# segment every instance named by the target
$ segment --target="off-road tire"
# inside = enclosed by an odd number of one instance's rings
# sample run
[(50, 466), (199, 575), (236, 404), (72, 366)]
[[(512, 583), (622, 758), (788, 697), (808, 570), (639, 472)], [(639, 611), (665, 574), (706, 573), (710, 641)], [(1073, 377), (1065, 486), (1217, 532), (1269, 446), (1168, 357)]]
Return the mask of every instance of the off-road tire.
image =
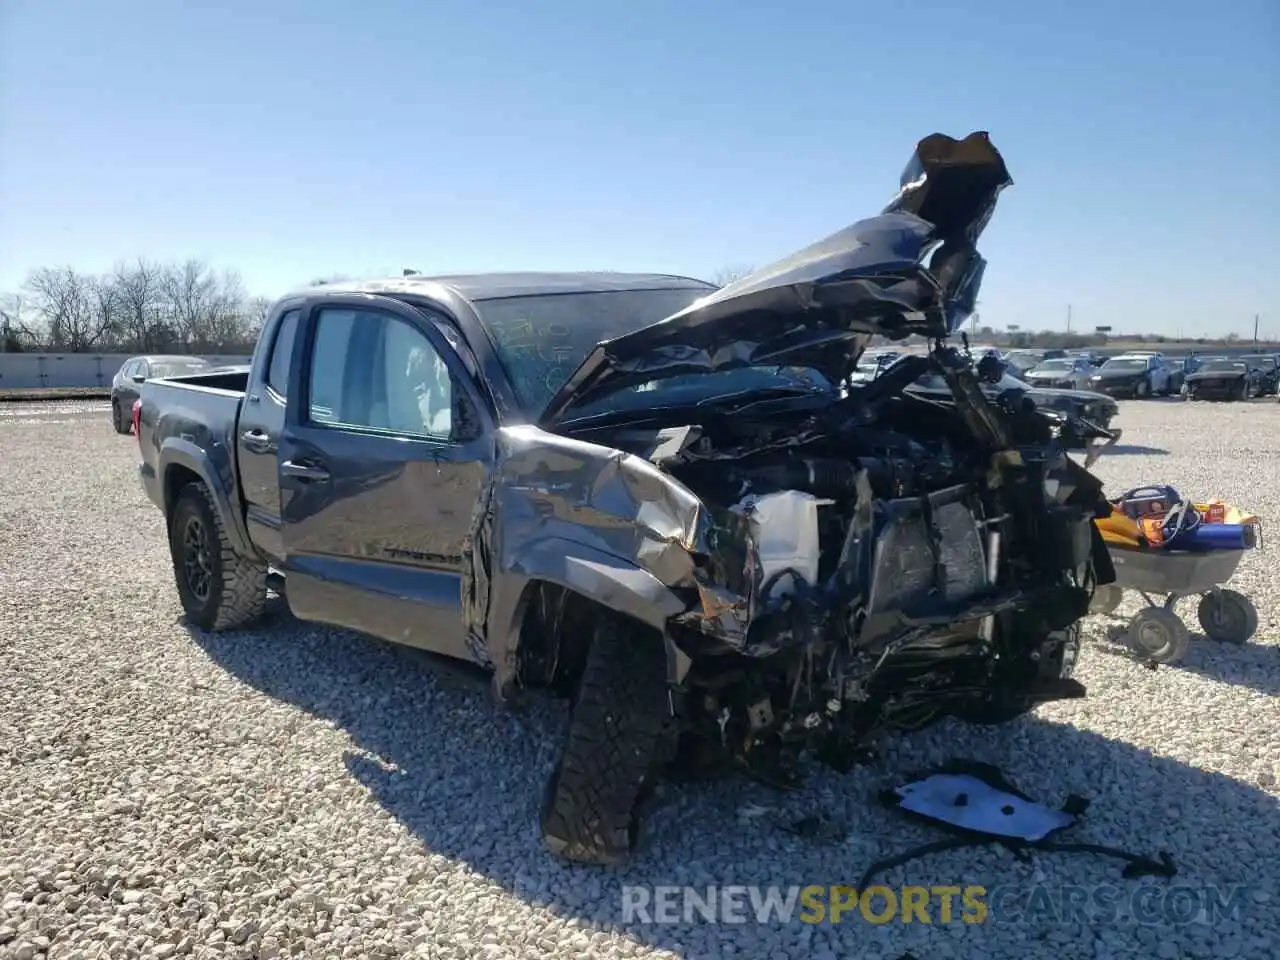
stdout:
[(623, 863), (638, 846), (640, 822), (636, 810), (656, 780), (664, 739), (672, 735), (666, 681), (665, 653), (661, 637), (653, 630), (629, 618), (601, 608), (586, 657), (583, 672), (574, 694), (569, 728), (563, 754), (546, 787), (540, 826), (547, 848), (555, 855), (580, 863), (607, 866)]
[(118, 400), (112, 400), (112, 421), (115, 432), (119, 434), (129, 434), (131, 431), (131, 422), (122, 415), (121, 405)]
[[(183, 608), (190, 622), (198, 628), (214, 632), (244, 627), (258, 619), (263, 613), (267, 595), (267, 567), (255, 560), (238, 555), (230, 543), (209, 489), (201, 482), (192, 482), (182, 488), (175, 499), (169, 516), (169, 538), (176, 585)], [(193, 523), (203, 531), (203, 561), (197, 560), (198, 549), (191, 544)], [(203, 571), (204, 590), (199, 589), (201, 578), (193, 578), (188, 572), (188, 560), (196, 561)]]

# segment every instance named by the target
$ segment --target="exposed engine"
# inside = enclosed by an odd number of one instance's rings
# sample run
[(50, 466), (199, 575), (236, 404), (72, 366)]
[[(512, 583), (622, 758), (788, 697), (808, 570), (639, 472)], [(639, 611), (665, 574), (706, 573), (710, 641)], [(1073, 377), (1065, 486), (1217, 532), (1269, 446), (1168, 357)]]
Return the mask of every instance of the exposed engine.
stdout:
[(1024, 407), (1004, 411), (996, 422), (987, 403), (966, 393), (973, 375), (952, 370), (955, 404), (942, 404), (902, 395), (853, 397), (811, 412), (772, 413), (767, 404), (661, 430), (649, 458), (697, 493), (707, 507), (707, 553), (700, 557), (698, 602), (673, 624), (677, 642), (692, 658), (684, 710), (688, 724), (767, 780), (786, 782), (792, 749), (811, 747), (839, 767), (871, 733), (886, 727), (917, 728), (949, 712), (975, 716), (1015, 715), (1042, 701), (1083, 695), (1083, 687), (1068, 679), (1078, 643), (1075, 623), (1086, 611), (1091, 585), (1096, 480), (1066, 457), (1066, 446), (1044, 417)]

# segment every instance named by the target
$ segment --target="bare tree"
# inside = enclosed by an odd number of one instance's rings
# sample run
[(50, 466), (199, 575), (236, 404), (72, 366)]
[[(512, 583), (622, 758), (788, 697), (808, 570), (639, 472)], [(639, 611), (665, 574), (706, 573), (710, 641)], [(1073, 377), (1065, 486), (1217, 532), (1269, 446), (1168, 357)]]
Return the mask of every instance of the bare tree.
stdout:
[(172, 338), (172, 332), (164, 325), (161, 314), (162, 301), (161, 282), (164, 270), (161, 266), (139, 258), (133, 265), (117, 264), (111, 279), (118, 295), (121, 330), (132, 350), (147, 353), (165, 349)]
[(250, 323), (246, 310), (246, 296), (239, 274), (233, 271), (226, 271), (214, 278), (205, 307), (204, 330), (208, 348), (221, 350), (237, 348), (245, 342)]
[(204, 318), (214, 282), (207, 267), (202, 261), (190, 259), (180, 264), (167, 265), (162, 271), (159, 282), (164, 304), (163, 308), (167, 318), (174, 328), (179, 340), (189, 348), (195, 350), (202, 348), (206, 340)]
[(242, 343), (245, 330), (244, 291), (238, 274), (228, 271), (218, 274), (202, 261), (192, 259), (163, 269), (160, 281), (165, 310), (182, 343), (195, 352), (207, 351), (224, 345)]
[(41, 347), (41, 340), (29, 301), (19, 294), (10, 294), (0, 297), (0, 352), (22, 352)]
[(255, 341), (262, 331), (273, 303), (272, 299), (262, 296), (251, 297), (246, 303), (244, 310), (246, 320), (245, 339)]
[(53, 350), (74, 352), (84, 350), (95, 342), (103, 331), (95, 328), (96, 314), (91, 304), (90, 277), (78, 273), (69, 266), (53, 268), (42, 268), (34, 271), (28, 276), (25, 286), (32, 296), (46, 334), (48, 346)]
[(752, 266), (739, 265), (722, 268), (712, 275), (711, 282), (720, 287), (726, 286), (751, 274), (756, 269)]
[(86, 289), (87, 308), (91, 323), (87, 346), (102, 346), (118, 338), (122, 330), (121, 302), (117, 288), (111, 278), (104, 276), (92, 276), (87, 278)]

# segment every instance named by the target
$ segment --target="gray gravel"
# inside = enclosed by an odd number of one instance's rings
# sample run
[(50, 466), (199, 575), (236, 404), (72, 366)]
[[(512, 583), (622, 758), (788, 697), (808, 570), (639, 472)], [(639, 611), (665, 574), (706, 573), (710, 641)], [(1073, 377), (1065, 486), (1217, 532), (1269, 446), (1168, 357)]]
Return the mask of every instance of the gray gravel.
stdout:
[[(136, 484), (136, 441), (112, 433), (103, 404), (60, 404), (0, 409), (0, 957), (779, 957), (939, 957), (1276, 956), (1280, 951), (1280, 575), (1267, 553), (1247, 558), (1235, 581), (1258, 602), (1263, 626), (1252, 646), (1225, 649), (1198, 637), (1183, 666), (1149, 671), (1106, 641), (1106, 623), (1093, 621), (1080, 672), (1091, 698), (1042, 708), (1035, 716), (1001, 729), (945, 725), (887, 744), (879, 763), (844, 777), (817, 769), (800, 793), (781, 796), (744, 782), (669, 790), (644, 854), (621, 875), (561, 867), (543, 854), (535, 828), (538, 794), (558, 746), (564, 710), (535, 702), (522, 716), (500, 712), (469, 675), (435, 670), (422, 656), (341, 632), (298, 624), (282, 611), (261, 631), (202, 636), (181, 624), (159, 516)], [(974, 925), (892, 923), (623, 926), (620, 884), (853, 884), (869, 861), (935, 837), (873, 806), (875, 791), (953, 754), (996, 762), (1025, 790), (1056, 805), (1072, 792), (1092, 797), (1079, 839), (1173, 855), (1183, 896), (1245, 884), (1236, 919), (1176, 925), (1037, 914)], [(1156, 481), (1246, 504), (1280, 530), (1280, 403), (1237, 404), (1125, 403), (1120, 417), (1129, 442), (1097, 467), (1114, 489)], [(1117, 862), (1084, 855), (1043, 854), (1024, 864), (991, 849), (936, 855), (885, 875), (888, 884), (1016, 884), (1052, 892), (1074, 885), (1166, 895), (1169, 881), (1122, 881)], [(844, 842), (800, 840), (775, 826), (816, 812), (849, 829)]]

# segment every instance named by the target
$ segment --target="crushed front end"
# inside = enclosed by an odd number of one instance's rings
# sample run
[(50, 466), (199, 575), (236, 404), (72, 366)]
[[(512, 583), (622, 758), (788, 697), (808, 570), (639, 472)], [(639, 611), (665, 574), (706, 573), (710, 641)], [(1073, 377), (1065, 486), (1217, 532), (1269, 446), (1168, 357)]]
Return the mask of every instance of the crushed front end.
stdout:
[[(930, 358), (919, 358), (824, 412), (769, 422), (739, 416), (695, 431), (659, 466), (698, 493), (706, 506), (690, 610), (671, 619), (671, 635), (693, 664), (682, 684), (681, 714), (695, 741), (732, 756), (766, 779), (785, 783), (798, 753), (808, 749), (843, 767), (881, 729), (917, 729), (947, 714), (988, 722), (1012, 718), (1041, 702), (1084, 695), (1070, 675), (1078, 650), (1078, 620), (1085, 615), (1094, 585), (1113, 577), (1091, 520), (1106, 507), (1099, 482), (1066, 455), (1087, 441), (1088, 425), (1051, 419), (1026, 406), (990, 402), (979, 391), (976, 376), (956, 351), (939, 345)], [(954, 402), (940, 403), (899, 393), (893, 385), (926, 363), (945, 370)]]
[[(985, 132), (958, 140), (937, 133), (921, 140), (884, 210), (697, 300), (661, 322), (598, 345), (548, 403), (537, 426), (549, 435), (581, 442), (571, 456), (527, 455), (526, 474), (544, 477), (555, 462), (570, 464), (545, 515), (553, 518), (569, 498), (581, 529), (560, 536), (560, 545), (580, 540), (622, 568), (609, 575), (606, 605), (615, 608), (627, 597), (662, 598), (662, 617), (645, 621), (663, 633), (683, 741), (728, 754), (761, 775), (785, 781), (790, 758), (811, 747), (841, 767), (876, 730), (917, 728), (950, 712), (984, 722), (1013, 718), (1039, 702), (1084, 694), (1070, 674), (1093, 586), (1114, 578), (1092, 519), (1109, 511), (1097, 480), (1067, 455), (1113, 435), (1070, 411), (1039, 410), (1023, 388), (988, 397), (982, 385), (1000, 382), (1003, 369), (946, 343), (972, 315), (986, 265), (975, 246), (1011, 177)], [(852, 375), (874, 336), (898, 343), (914, 333), (931, 342), (928, 356), (905, 356), (860, 386)], [(946, 380), (948, 397), (907, 389), (926, 374)], [(604, 559), (570, 586), (597, 582)], [(532, 521), (518, 526), (525, 542), (541, 534)]]

